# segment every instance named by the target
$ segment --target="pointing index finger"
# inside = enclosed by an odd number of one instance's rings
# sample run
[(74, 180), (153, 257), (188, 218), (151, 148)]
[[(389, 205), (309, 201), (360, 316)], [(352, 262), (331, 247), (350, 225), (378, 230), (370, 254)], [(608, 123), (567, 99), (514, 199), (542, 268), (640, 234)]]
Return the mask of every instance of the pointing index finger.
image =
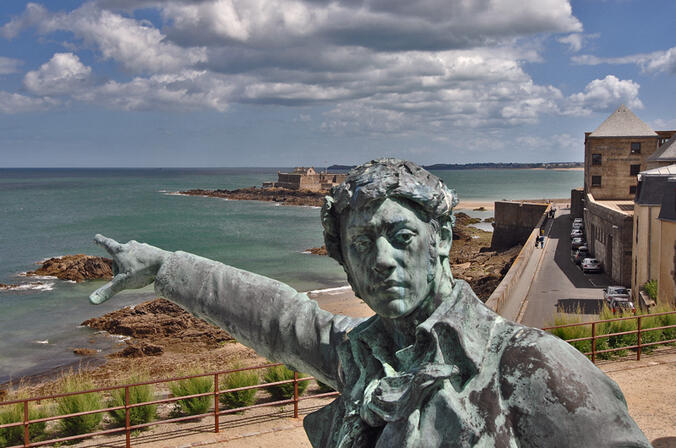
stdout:
[(115, 240), (104, 236), (100, 234), (97, 234), (94, 239), (97, 244), (103, 247), (111, 254), (119, 253), (122, 249), (122, 245)]

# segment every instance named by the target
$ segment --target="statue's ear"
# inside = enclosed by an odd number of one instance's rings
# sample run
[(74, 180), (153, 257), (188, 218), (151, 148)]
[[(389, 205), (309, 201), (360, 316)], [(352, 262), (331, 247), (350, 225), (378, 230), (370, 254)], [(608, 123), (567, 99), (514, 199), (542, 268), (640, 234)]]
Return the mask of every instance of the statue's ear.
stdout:
[(439, 256), (444, 257), (448, 257), (452, 244), (452, 220), (446, 220), (445, 222), (441, 222), (439, 226), (438, 234), (438, 244), (437, 244)]

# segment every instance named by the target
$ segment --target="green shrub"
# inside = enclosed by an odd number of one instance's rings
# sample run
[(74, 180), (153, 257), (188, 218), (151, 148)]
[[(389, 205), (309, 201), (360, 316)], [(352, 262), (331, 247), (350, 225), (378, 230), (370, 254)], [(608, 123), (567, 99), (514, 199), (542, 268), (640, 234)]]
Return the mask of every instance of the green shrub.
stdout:
[[(81, 394), (63, 397), (57, 399), (57, 412), (61, 415), (102, 409), (102, 394), (98, 392), (90, 392), (92, 393)], [(84, 434), (92, 432), (98, 427), (102, 419), (102, 413), (91, 414), (67, 418), (59, 420), (59, 425), (62, 432), (67, 436)], [(94, 384), (80, 375), (66, 375), (61, 382), (61, 393), (68, 393), (94, 389)]]
[[(130, 422), (132, 426), (150, 422), (155, 418), (157, 405), (149, 405), (145, 406), (134, 407), (129, 410)], [(129, 404), (138, 404), (154, 400), (154, 387), (151, 385), (141, 385), (129, 387)], [(125, 388), (120, 388), (112, 391), (109, 407), (122, 406), (125, 404)], [(118, 425), (124, 426), (126, 419), (125, 409), (118, 409), (120, 410), (110, 411), (110, 414)], [(137, 383), (147, 381), (146, 377), (134, 374), (128, 379), (126, 383)]]
[[(22, 425), (0, 429), (0, 447), (19, 445), (24, 443), (24, 427)], [(14, 423), (23, 421), (24, 411), (22, 402), (17, 404), (5, 406), (0, 412), (0, 425)], [(40, 422), (38, 423), (33, 423), (29, 425), (29, 441), (34, 442), (44, 439), (46, 422)], [(32, 420), (46, 417), (47, 413), (44, 410), (35, 408), (34, 404), (29, 403), (29, 419)]]
[[(233, 409), (253, 405), (255, 401), (255, 396), (257, 389), (249, 389), (245, 390), (225, 393), (219, 395), (219, 401), (228, 409)], [(259, 377), (256, 371), (250, 370), (248, 371), (239, 371), (228, 374), (221, 382), (220, 389), (230, 389), (249, 386), (253, 386), (259, 384)], [(232, 368), (242, 368), (238, 365)]]
[[(211, 377), (205, 376), (200, 377), (185, 379), (170, 384), (169, 387), (173, 395), (177, 397), (204, 393), (213, 392), (213, 381)], [(196, 397), (183, 400), (179, 400), (176, 404), (181, 413), (185, 415), (193, 415), (204, 414), (210, 408), (212, 401), (212, 396), (205, 396), (201, 397)], [(202, 372), (191, 372), (186, 375), (195, 375)]]
[[(294, 379), (294, 372), (285, 366), (281, 365), (268, 368), (264, 375), (264, 382), (269, 383)], [(283, 400), (293, 398), (294, 394), (294, 383), (286, 383), (279, 385), (271, 386), (265, 388), (271, 395), (275, 401)], [(304, 381), (302, 382), (298, 382), (298, 395), (300, 396), (304, 392), (308, 385), (308, 381)], [(300, 379), (304, 374), (299, 374)]]
[(658, 288), (657, 281), (653, 279), (647, 282), (643, 285), (643, 289), (645, 290), (651, 299), (656, 301), (657, 299), (657, 290)]

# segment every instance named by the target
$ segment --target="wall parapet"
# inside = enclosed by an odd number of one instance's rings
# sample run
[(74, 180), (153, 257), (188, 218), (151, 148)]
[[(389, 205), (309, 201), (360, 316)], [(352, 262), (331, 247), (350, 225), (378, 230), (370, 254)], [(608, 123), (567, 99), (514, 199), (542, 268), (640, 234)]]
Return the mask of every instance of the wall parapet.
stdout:
[(548, 212), (551, 210), (552, 204), (547, 205), (535, 226), (531, 231), (524, 245), (512, 264), (508, 271), (491, 295), (485, 303), (488, 307), (503, 317), (515, 321), (521, 306), (515, 308), (517, 312), (515, 316), (507, 316), (502, 313), (505, 311), (505, 303), (512, 301), (512, 295), (516, 286), (521, 278), (535, 247), (535, 239), (540, 235), (540, 230), (546, 223)]

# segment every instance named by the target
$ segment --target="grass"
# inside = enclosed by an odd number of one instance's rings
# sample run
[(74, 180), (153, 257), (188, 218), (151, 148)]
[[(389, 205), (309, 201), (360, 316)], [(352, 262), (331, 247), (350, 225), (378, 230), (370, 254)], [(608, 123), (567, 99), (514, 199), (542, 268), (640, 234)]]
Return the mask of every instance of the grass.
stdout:
[[(180, 380), (169, 385), (172, 394), (176, 397), (212, 392), (214, 387), (212, 378), (208, 376), (199, 377)], [(202, 397), (197, 397), (180, 400), (176, 403), (178, 411), (184, 415), (193, 415), (204, 414), (210, 408), (212, 401), (212, 396), (204, 396)], [(184, 374), (187, 375), (196, 375), (203, 372), (193, 371)]]
[[(268, 368), (264, 375), (264, 382), (269, 383), (294, 379), (294, 372), (285, 366), (281, 365)], [(268, 387), (265, 388), (271, 395), (275, 401), (293, 398), (294, 394), (294, 383), (287, 383)], [(298, 382), (298, 395), (300, 396), (304, 392), (308, 385), (308, 381), (304, 381), (302, 382)], [(299, 374), (299, 378), (303, 377), (303, 374)]]
[[(56, 406), (57, 413), (61, 415), (102, 409), (103, 401), (101, 393), (95, 392), (80, 394), (58, 398)], [(67, 418), (59, 420), (59, 426), (61, 431), (68, 436), (84, 434), (92, 432), (98, 427), (102, 420), (102, 413), (91, 414)], [(60, 384), (60, 389), (62, 393), (78, 392), (95, 388), (94, 384), (85, 377), (79, 374), (73, 374), (72, 372), (62, 377)]]
[[(224, 393), (219, 395), (219, 401), (228, 409), (233, 409), (253, 405), (255, 400), (256, 389), (248, 389), (246, 390)], [(259, 377), (257, 371), (241, 371), (228, 374), (221, 382), (220, 388), (225, 389), (230, 389), (249, 386), (253, 386), (259, 384)], [(231, 368), (235, 369), (243, 367), (238, 364)]]
[[(129, 411), (130, 425), (136, 425), (150, 422), (156, 417), (157, 405), (148, 405), (131, 408)], [(129, 387), (129, 404), (137, 404), (152, 401), (155, 394), (153, 385), (141, 385)], [(125, 388), (120, 388), (112, 391), (109, 405), (112, 407), (125, 405)], [(110, 411), (110, 415), (119, 426), (124, 426), (126, 421), (126, 414), (124, 409)], [(143, 382), (148, 380), (146, 376), (137, 373), (132, 375), (127, 379), (126, 383), (130, 384)]]
[[(0, 448), (11, 446), (24, 444), (24, 427), (23, 425), (0, 429)], [(0, 425), (14, 423), (23, 421), (24, 413), (23, 403), (16, 403), (18, 404), (4, 406), (0, 411)], [(34, 442), (44, 439), (46, 431), (46, 422), (41, 422), (37, 423), (33, 423), (29, 425), (29, 441)], [(37, 408), (34, 403), (29, 403), (29, 420), (47, 417), (47, 412), (41, 408)], [(12, 399), (18, 399), (22, 397), (15, 397)]]
[[(610, 359), (627, 355), (630, 350), (621, 348), (637, 344), (637, 333), (605, 337), (599, 337), (606, 334), (636, 331), (638, 324), (636, 318), (599, 324), (596, 327), (596, 350), (601, 350), (614, 348), (619, 349), (611, 352), (596, 354), (599, 359)], [(664, 326), (676, 324), (676, 314), (642, 318), (641, 327), (641, 340), (642, 344), (667, 340), (676, 339), (676, 328), (649, 331), (649, 329)], [(591, 337), (591, 325), (552, 329), (549, 332), (565, 340), (587, 337)], [(571, 324), (584, 322), (578, 309), (577, 312), (569, 314), (563, 313), (557, 313), (554, 322), (554, 326)], [(605, 304), (599, 316), (599, 320), (609, 320), (621, 317), (630, 317), (634, 314), (615, 315)], [(591, 340), (571, 342), (575, 348), (584, 353), (591, 352)], [(676, 311), (675, 307), (662, 306), (651, 310), (651, 314), (672, 311)], [(649, 353), (660, 345), (642, 347), (642, 353)], [(636, 315), (642, 315), (647, 314), (640, 311)]]

